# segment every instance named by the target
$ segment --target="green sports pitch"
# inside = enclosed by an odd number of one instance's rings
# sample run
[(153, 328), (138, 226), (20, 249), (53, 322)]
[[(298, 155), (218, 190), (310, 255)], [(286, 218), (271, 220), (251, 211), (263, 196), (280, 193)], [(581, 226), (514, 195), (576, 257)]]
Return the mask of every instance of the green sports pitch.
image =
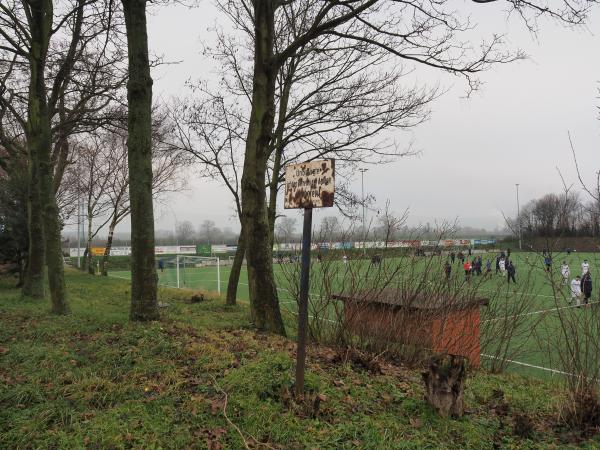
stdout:
[[(599, 286), (592, 293), (591, 306), (579, 308), (570, 303), (571, 297), (569, 285), (563, 285), (560, 270), (563, 261), (570, 265), (570, 280), (581, 273), (581, 263), (587, 258), (594, 283), (600, 275), (600, 254), (574, 252), (569, 255), (565, 253), (553, 253), (551, 270), (546, 272), (543, 255), (531, 252), (515, 252), (510, 257), (516, 267), (516, 284), (508, 283), (506, 277), (495, 273), (496, 252), (472, 255), (482, 257), (484, 274), (480, 276), (472, 275), (470, 281), (466, 281), (462, 265), (457, 259), (452, 266), (451, 281), (456, 289), (475, 291), (479, 297), (490, 298), (490, 307), (482, 307), (481, 334), (503, 333), (498, 322), (516, 320), (519, 324), (519, 330), (514, 330), (510, 343), (503, 352), (491, 352), (482, 344), (482, 361), (485, 367), (500, 353), (508, 360), (507, 367), (509, 371), (546, 378), (567, 376), (557, 347), (567, 344), (568, 334), (564, 333), (562, 324), (585, 323), (588, 330), (590, 321), (600, 321)], [(383, 258), (381, 265), (374, 267), (369, 258), (351, 258), (345, 263), (340, 256), (331, 254), (320, 265), (314, 257), (311, 266), (311, 302), (323, 295), (322, 285), (328, 284), (328, 293), (347, 289), (349, 284), (356, 283), (362, 287), (368, 287), (371, 278), (405, 287), (423, 279), (423, 273), (427, 272), (429, 283), (446, 283), (443, 267), (449, 255), (414, 257), (410, 256)], [(217, 265), (208, 261), (197, 264), (189, 262), (184, 265), (182, 258), (179, 269), (179, 287), (216, 292), (226, 292), (231, 266), (226, 264)], [(297, 313), (296, 297), (299, 269), (297, 261), (273, 264), (282, 313), (292, 319)], [(166, 264), (158, 273), (160, 285), (177, 287), (177, 268), (172, 264)], [(238, 287), (238, 299), (245, 301), (249, 300), (247, 269), (243, 266)], [(112, 271), (111, 276), (130, 279), (130, 271)], [(491, 273), (485, 275), (485, 263), (488, 258), (492, 263)], [(320, 320), (339, 320), (333, 315)], [(493, 339), (487, 343), (494, 348)], [(377, 275), (385, 271), (383, 278)], [(592, 330), (600, 330), (600, 324)], [(321, 269), (325, 264), (328, 270)]]

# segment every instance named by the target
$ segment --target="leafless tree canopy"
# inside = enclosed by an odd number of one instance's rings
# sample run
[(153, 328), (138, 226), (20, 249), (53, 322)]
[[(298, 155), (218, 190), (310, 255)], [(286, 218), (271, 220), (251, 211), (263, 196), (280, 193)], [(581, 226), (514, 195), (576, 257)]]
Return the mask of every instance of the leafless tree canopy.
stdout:
[[(63, 173), (72, 159), (67, 141), (73, 136), (101, 127), (110, 127), (123, 119), (122, 108), (125, 103), (124, 88), (127, 76), (124, 63), (126, 56), (122, 35), (122, 25), (119, 21), (118, 3), (109, 0), (94, 2), (79, 0), (55, 1), (54, 14), (47, 57), (45, 78), (47, 83), (49, 113), (52, 121), (53, 159), (55, 166), (55, 189), (58, 190)], [(19, 149), (14, 140), (24, 135), (27, 118), (29, 63), (32, 42), (28, 32), (28, 18), (26, 10), (20, 2), (10, 0), (0, 5), (0, 128), (0, 139), (6, 147), (15, 151)]]

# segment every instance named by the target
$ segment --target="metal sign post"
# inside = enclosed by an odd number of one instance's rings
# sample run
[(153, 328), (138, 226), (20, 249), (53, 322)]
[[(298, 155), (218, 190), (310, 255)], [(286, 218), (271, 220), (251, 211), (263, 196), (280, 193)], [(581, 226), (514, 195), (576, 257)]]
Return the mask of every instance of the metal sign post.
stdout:
[(302, 239), (300, 289), (298, 303), (298, 326), (297, 355), (295, 375), (295, 393), (298, 398), (304, 394), (305, 365), (308, 318), (310, 260), (312, 225), (312, 208), (333, 206), (334, 192), (334, 160), (322, 160), (286, 166), (285, 183), (284, 208), (289, 209), (304, 209), (303, 235)]
[(305, 366), (306, 342), (308, 319), (308, 298), (309, 286), (310, 258), (312, 223), (312, 208), (306, 208), (304, 211), (304, 217), (301, 256), (301, 268), (300, 287), (298, 307), (298, 332), (295, 391), (297, 396), (303, 395)]

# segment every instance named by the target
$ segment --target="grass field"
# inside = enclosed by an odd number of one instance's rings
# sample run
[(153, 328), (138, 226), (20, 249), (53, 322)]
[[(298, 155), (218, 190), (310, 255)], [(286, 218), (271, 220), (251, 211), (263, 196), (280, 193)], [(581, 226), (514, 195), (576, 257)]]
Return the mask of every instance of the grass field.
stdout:
[[(497, 303), (525, 302), (518, 314), (522, 327), (534, 329), (533, 333), (524, 333), (513, 340), (509, 354), (510, 363), (508, 367), (510, 371), (544, 378), (562, 376), (562, 368), (552, 347), (556, 347), (554, 336), (557, 331), (559, 317), (575, 320), (584, 316), (598, 315), (594, 306), (587, 308), (572, 308), (569, 303), (570, 295), (569, 287), (560, 285), (560, 266), (564, 260), (571, 266), (571, 278), (581, 273), (581, 261), (588, 259), (593, 280), (600, 280), (600, 254), (574, 252), (570, 255), (554, 253), (552, 274), (544, 272), (543, 256), (532, 253), (513, 253), (511, 257), (517, 269), (517, 283), (509, 285), (503, 277), (494, 274), (495, 254), (482, 254), (484, 265), (487, 258), (492, 259), (492, 275), (472, 278), (471, 283), (465, 284), (463, 269), (458, 261), (453, 264), (452, 283), (454, 289), (474, 291), (482, 297), (488, 297), (492, 303), (489, 309), (482, 312), (482, 333), (499, 318), (493, 314), (503, 317), (503, 309), (497, 307)], [(370, 286), (369, 278), (376, 279), (373, 283), (389, 282), (408, 287), (413, 279), (418, 281), (426, 270), (433, 283), (444, 283), (442, 266), (447, 257), (429, 257), (384, 259), (381, 267), (373, 268), (368, 259), (354, 259), (345, 264), (340, 260), (328, 261), (325, 276), (321, 265), (313, 261), (311, 273), (311, 300), (323, 296), (323, 278), (328, 277), (328, 293), (347, 291), (349, 285), (364, 288)], [(282, 311), (293, 321), (297, 308), (294, 292), (299, 268), (296, 263), (274, 264), (274, 268)], [(180, 286), (211, 291), (217, 291), (217, 268), (213, 266), (200, 267), (188, 267), (180, 272)], [(176, 285), (175, 268), (166, 268), (163, 273), (159, 271), (159, 283), (168, 286)], [(248, 300), (247, 270), (244, 266), (238, 288), (238, 298)], [(229, 266), (220, 266), (221, 291), (225, 292), (230, 269)], [(131, 274), (127, 271), (112, 271), (111, 276), (129, 279)], [(490, 360), (487, 349), (482, 348), (484, 364)], [(338, 320), (337, 316), (331, 315), (323, 320)], [(597, 289), (592, 296), (592, 301), (598, 301)]]
[[(227, 308), (220, 300), (210, 297), (203, 303), (189, 304), (190, 290), (159, 289), (159, 300), (170, 305), (161, 310), (161, 320), (149, 323), (133, 323), (128, 320), (130, 284), (117, 278), (107, 279), (67, 270), (66, 275), (71, 313), (62, 317), (50, 314), (49, 299), (41, 302), (22, 298), (12, 279), (0, 278), (0, 449), (110, 449), (143, 448), (244, 449), (243, 438), (250, 448), (293, 449), (497, 449), (598, 448), (600, 442), (566, 430), (556, 418), (565, 394), (558, 383), (524, 378), (517, 375), (496, 375), (479, 372), (468, 377), (465, 393), (469, 414), (458, 420), (440, 418), (425, 404), (420, 372), (384, 363), (379, 370), (368, 370), (350, 360), (343, 361), (333, 348), (313, 347), (309, 348), (306, 379), (310, 403), (296, 403), (289, 399), (293, 376), (295, 342), (251, 330), (247, 303)], [(319, 393), (321, 405), (316, 411), (312, 400)], [(528, 427), (515, 425), (527, 418)]]

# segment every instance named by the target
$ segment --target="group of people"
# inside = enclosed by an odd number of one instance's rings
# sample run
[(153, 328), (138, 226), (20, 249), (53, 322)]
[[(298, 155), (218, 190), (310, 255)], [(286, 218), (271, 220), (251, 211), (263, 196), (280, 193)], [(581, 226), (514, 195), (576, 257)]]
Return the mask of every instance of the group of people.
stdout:
[[(571, 304), (575, 303), (575, 306), (580, 307), (583, 299), (583, 305), (588, 305), (592, 294), (592, 280), (589, 263), (586, 258), (581, 265), (581, 274), (572, 279), (570, 283), (571, 299)], [(561, 273), (563, 285), (567, 285), (569, 283), (570, 273), (570, 267), (564, 260), (561, 269)]]
[[(465, 280), (469, 282), (473, 275), (482, 275), (487, 276), (491, 275), (492, 269), (492, 262), (488, 257), (484, 265), (482, 256), (476, 256), (470, 259), (472, 252), (469, 248), (467, 258), (461, 250), (457, 255), (454, 251), (450, 253), (450, 262), (445, 262), (444, 269), (446, 279), (450, 279), (452, 270), (452, 264), (458, 259), (462, 265), (465, 273)], [(496, 258), (496, 274), (507, 275), (507, 280), (510, 284), (511, 279), (516, 284), (516, 268), (512, 260), (509, 259), (510, 253), (510, 248), (506, 253), (503, 251), (498, 254)]]

